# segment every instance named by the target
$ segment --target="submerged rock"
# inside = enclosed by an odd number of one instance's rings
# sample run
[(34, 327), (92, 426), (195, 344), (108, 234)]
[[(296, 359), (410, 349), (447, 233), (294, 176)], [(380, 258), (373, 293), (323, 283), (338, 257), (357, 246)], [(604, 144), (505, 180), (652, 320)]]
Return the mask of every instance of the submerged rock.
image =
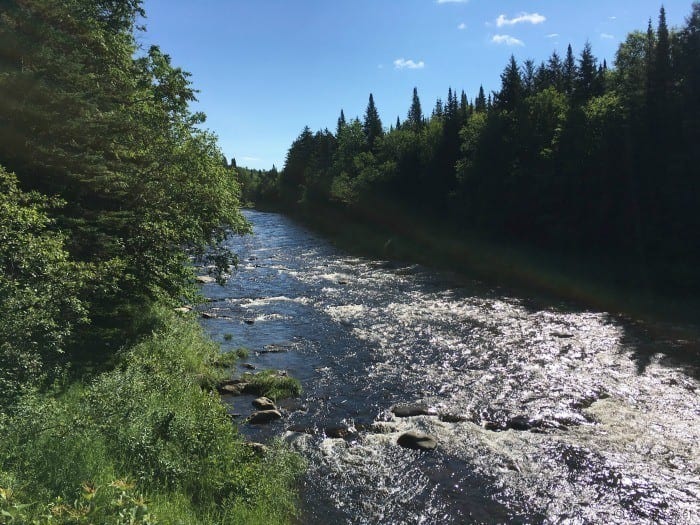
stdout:
[(430, 451), (435, 449), (437, 446), (437, 440), (435, 437), (420, 433), (411, 431), (403, 434), (398, 438), (397, 443), (402, 447), (414, 450)]
[(272, 421), (277, 420), (282, 418), (282, 414), (277, 410), (262, 410), (251, 414), (248, 420), (249, 424), (263, 424), (268, 423)]
[(272, 400), (266, 397), (262, 397), (255, 399), (251, 404), (256, 408), (263, 411), (268, 410), (277, 410), (276, 406)]
[(399, 405), (392, 408), (392, 411), (395, 416), (401, 418), (418, 416), (423, 415), (437, 415), (425, 405), (421, 404), (408, 404), (406, 405)]

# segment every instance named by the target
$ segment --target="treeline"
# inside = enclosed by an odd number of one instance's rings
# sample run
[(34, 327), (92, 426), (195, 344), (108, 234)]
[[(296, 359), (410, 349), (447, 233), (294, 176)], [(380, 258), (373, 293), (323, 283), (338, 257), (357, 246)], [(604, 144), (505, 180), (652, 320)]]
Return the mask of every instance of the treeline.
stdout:
[(700, 3), (695, 2), (683, 28), (669, 30), (663, 7), (655, 24), (629, 35), (619, 47), (613, 67), (596, 59), (588, 42), (577, 56), (569, 45), (565, 57), (555, 53), (539, 65), (530, 59), (519, 65), (512, 56), (501, 76), (501, 88), (487, 96), (482, 88), (473, 100), (450, 89), (445, 100), (438, 100), (427, 115), (415, 89), (406, 120), (382, 124), (372, 95), (363, 118), (348, 121), (342, 112), (336, 130), (312, 132), (307, 126), (288, 150), (285, 165), (273, 184), (243, 189), (255, 197), (309, 212), (342, 206), (356, 217), (374, 217), (374, 221), (401, 212), (438, 224), (455, 235), (475, 235), (502, 243), (518, 243), (533, 249), (570, 256), (584, 255), (616, 260), (628, 268), (629, 279), (654, 287), (667, 281), (686, 286), (686, 278), (698, 283), (692, 261), (700, 261), (700, 148)]
[(253, 457), (237, 439), (223, 406), (206, 390), (219, 374), (217, 348), (205, 339), (194, 318), (176, 317), (172, 309), (197, 296), (191, 258), (206, 254), (224, 271), (232, 261), (227, 251), (213, 248), (229, 232), (245, 232), (248, 227), (239, 212), (239, 185), (222, 163), (215, 137), (199, 127), (205, 117), (188, 109), (196, 95), (189, 78), (160, 48), (140, 49), (136, 40), (144, 14), (141, 0), (4, 0), (0, 2), (0, 480), (0, 521), (4, 523), (199, 523), (284, 521), (294, 506), (289, 498), (293, 467)]

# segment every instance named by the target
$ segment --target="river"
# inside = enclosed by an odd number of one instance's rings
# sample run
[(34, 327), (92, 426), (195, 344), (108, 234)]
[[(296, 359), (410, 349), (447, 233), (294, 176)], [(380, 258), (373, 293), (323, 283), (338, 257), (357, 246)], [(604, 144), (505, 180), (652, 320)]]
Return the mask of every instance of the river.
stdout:
[[(252, 350), (246, 363), (259, 369), (282, 369), (301, 380), (305, 392), (299, 402), (287, 404), (284, 419), (266, 426), (248, 426), (243, 419), (251, 410), (249, 397), (227, 398), (232, 413), (239, 413), (239, 429), (251, 440), (283, 438), (308, 459), (309, 468), (301, 483), (302, 524), (599, 523), (700, 523), (700, 412), (698, 367), (672, 359), (669, 354), (697, 354), (700, 342), (686, 326), (659, 327), (549, 299), (534, 298), (421, 266), (353, 257), (280, 214), (245, 211), (255, 234), (229, 239), (230, 247), (240, 256), (240, 264), (225, 286), (205, 285), (202, 292), (210, 299), (204, 309), (214, 317), (201, 322), (226, 351), (242, 346)], [(437, 450), (426, 454), (397, 446), (399, 435), (411, 429), (437, 437)], [(396, 418), (391, 408), (406, 403), (420, 403), (436, 415)]]

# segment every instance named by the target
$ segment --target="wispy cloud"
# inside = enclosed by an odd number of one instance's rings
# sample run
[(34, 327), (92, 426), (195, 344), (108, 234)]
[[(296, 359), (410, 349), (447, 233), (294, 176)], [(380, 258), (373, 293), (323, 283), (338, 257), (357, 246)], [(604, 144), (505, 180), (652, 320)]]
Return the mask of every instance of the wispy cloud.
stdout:
[(409, 59), (407, 60), (403, 58), (398, 58), (393, 63), (396, 69), (400, 70), (403, 69), (422, 69), (425, 67), (425, 63), (422, 61), (415, 62), (414, 60)]
[(492, 38), (492, 42), (499, 44), (503, 44), (509, 46), (523, 46), (525, 45), (523, 41), (509, 35), (496, 34)]
[(601, 39), (615, 40), (615, 36), (611, 34), (607, 33), (601, 33), (600, 35)]
[(558, 33), (553, 33), (546, 35), (546, 38), (556, 38), (560, 36)]
[(437, 4), (456, 3), (466, 3), (470, 0), (437, 0)]
[(517, 24), (523, 23), (540, 24), (546, 21), (546, 17), (538, 13), (526, 13), (524, 12), (513, 18), (509, 18), (503, 14), (499, 15), (496, 21), (496, 25), (499, 27), (516, 25)]
[(461, 23), (458, 25), (458, 29), (461, 30), (462, 30), (466, 29), (466, 25), (465, 23)]
[(609, 20), (615, 20), (618, 18), (615, 16), (611, 16), (610, 15)]

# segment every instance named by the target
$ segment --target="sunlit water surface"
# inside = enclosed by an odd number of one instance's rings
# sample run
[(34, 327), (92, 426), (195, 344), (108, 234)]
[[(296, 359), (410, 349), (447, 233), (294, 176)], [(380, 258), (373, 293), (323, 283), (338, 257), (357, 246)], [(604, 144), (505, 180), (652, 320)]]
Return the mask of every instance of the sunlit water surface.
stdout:
[[(254, 441), (282, 437), (309, 460), (309, 470), (302, 482), (302, 524), (353, 523), (427, 524), (470, 523), (700, 523), (700, 412), (698, 370), (667, 358), (668, 351), (696, 353), (699, 340), (680, 335), (683, 327), (670, 326), (662, 332), (601, 312), (519, 296), (417, 266), (351, 257), (282, 215), (247, 211), (255, 235), (230, 239), (230, 245), (242, 262), (225, 287), (204, 285), (204, 292), (211, 300), (203, 309), (217, 317), (202, 322), (226, 351), (243, 345), (252, 351), (246, 362), (260, 369), (283, 369), (301, 380), (304, 390), (301, 402), (288, 404), (284, 420), (263, 427), (242, 423), (251, 410), (250, 397), (228, 398), (231, 412), (239, 414), (240, 430)], [(418, 430), (437, 437), (438, 450), (428, 454), (405, 450), (395, 443), (405, 430)], [(389, 409), (402, 403), (421, 403), (437, 414), (397, 419)]]

